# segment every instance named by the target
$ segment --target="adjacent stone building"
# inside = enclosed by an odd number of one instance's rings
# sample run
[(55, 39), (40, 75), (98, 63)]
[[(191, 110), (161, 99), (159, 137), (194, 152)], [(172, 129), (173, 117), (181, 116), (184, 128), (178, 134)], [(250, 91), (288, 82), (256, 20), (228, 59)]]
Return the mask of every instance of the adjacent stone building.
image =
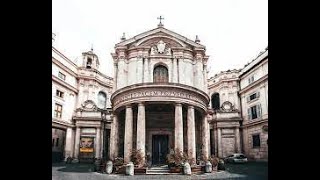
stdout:
[(165, 28), (161, 22), (156, 28), (127, 39), (123, 36), (111, 55), (114, 66), (114, 78), (109, 77), (98, 71), (100, 63), (98, 57), (92, 50), (82, 53), (82, 61), (78, 66), (53, 47), (52, 52), (52, 96), (53, 158), (62, 157), (72, 157), (75, 162), (92, 161), (96, 158), (113, 159), (117, 157), (123, 157), (126, 164), (131, 160), (131, 154), (133, 150), (139, 150), (146, 158), (144, 162), (153, 165), (164, 164), (169, 150), (176, 150), (187, 153), (193, 165), (202, 157), (206, 158), (212, 155), (224, 157), (237, 152), (244, 152), (249, 158), (267, 160), (268, 156), (267, 144), (268, 106), (267, 51), (241, 70), (232, 70), (224, 71), (208, 79), (207, 63), (210, 57), (205, 53), (206, 49), (197, 36), (194, 41)]

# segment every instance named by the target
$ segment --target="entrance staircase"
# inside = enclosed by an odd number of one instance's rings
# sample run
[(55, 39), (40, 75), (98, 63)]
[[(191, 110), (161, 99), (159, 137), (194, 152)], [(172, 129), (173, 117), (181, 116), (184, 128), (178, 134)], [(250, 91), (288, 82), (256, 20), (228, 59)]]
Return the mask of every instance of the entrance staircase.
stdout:
[(152, 167), (147, 169), (146, 174), (149, 175), (168, 175), (173, 173), (169, 173), (169, 169), (167, 165), (162, 165), (164, 166), (158, 166)]

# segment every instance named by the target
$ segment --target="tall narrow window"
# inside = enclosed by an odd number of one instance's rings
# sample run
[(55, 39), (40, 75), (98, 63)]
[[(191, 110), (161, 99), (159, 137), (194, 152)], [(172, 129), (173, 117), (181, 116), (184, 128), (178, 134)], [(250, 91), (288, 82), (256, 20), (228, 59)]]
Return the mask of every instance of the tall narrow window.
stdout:
[(220, 107), (220, 100), (219, 93), (214, 93), (212, 96), (211, 100), (212, 102), (212, 107), (214, 110), (218, 110)]
[(106, 107), (106, 94), (103, 92), (99, 92), (98, 95), (98, 107), (101, 109), (105, 109)]
[(154, 68), (153, 77), (154, 82), (168, 82), (168, 69), (164, 66), (160, 65)]
[(59, 118), (63, 117), (62, 116), (62, 105), (58, 104), (55, 104), (55, 112), (54, 117)]
[(248, 109), (248, 119), (250, 120), (254, 119), (259, 118), (262, 116), (262, 112), (261, 105), (259, 104), (256, 105), (249, 108)]

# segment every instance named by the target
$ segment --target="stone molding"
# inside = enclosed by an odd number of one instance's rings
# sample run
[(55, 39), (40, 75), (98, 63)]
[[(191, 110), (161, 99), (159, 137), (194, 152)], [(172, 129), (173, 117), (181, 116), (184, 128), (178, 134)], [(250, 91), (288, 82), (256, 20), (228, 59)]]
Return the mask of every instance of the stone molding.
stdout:
[(208, 103), (209, 103), (209, 99), (208, 95), (204, 92), (196, 88), (182, 84), (174, 83), (156, 84), (158, 83), (141, 83), (122, 88), (116, 91), (112, 94), (111, 99), (113, 110), (119, 109), (117, 108), (128, 105), (132, 103), (147, 102), (170, 102), (177, 103), (175, 102), (184, 103), (190, 105), (195, 106), (204, 110), (207, 111)]

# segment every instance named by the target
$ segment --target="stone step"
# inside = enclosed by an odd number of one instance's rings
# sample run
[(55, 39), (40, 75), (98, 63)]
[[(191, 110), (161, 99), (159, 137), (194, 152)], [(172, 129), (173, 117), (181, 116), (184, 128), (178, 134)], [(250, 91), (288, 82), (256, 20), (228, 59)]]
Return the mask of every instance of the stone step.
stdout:
[(153, 167), (149, 169), (147, 170), (169, 170), (169, 168), (165, 167)]

